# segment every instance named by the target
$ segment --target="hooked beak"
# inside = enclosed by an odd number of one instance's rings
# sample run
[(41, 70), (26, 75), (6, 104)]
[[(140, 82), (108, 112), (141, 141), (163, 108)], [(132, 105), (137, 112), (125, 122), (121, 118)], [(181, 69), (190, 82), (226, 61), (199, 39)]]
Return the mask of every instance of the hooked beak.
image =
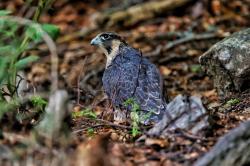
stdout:
[(91, 40), (90, 44), (93, 45), (100, 45), (102, 42), (98, 36), (96, 37), (95, 38)]

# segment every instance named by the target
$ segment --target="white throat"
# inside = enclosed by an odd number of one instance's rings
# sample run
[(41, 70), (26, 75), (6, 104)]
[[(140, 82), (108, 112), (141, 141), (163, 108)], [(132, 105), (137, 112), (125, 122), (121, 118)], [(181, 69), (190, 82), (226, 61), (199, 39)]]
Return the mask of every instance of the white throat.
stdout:
[(103, 51), (106, 56), (107, 59), (106, 64), (106, 69), (109, 65), (110, 67), (110, 65), (115, 57), (117, 56), (119, 49), (119, 45), (120, 47), (121, 42), (117, 40), (113, 40), (112, 42), (112, 46), (111, 49), (112, 49), (110, 53), (108, 53), (108, 52), (104, 47), (100, 47), (102, 51)]

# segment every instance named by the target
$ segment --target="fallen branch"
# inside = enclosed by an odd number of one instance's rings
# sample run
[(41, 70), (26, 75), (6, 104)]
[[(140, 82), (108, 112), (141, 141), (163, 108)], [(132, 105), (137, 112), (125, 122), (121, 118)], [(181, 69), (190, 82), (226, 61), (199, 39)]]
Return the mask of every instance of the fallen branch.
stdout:
[[(133, 127), (117, 124), (115, 124), (109, 121), (101, 119), (95, 119), (87, 118), (83, 118), (86, 120), (92, 121), (96, 123), (101, 123), (103, 124), (92, 125), (94, 126), (89, 126), (87, 127), (92, 127), (94, 128), (102, 126), (108, 126), (116, 128), (128, 129), (131, 130), (132, 128)], [(80, 129), (73, 132), (74, 134), (75, 132), (75, 134), (85, 130), (87, 128), (82, 128), (84, 129)]]
[(100, 26), (105, 26), (109, 27), (114, 26), (118, 26), (118, 25), (127, 27), (130, 26), (134, 25), (139, 22), (154, 18), (154, 17), (162, 14), (167, 12), (168, 11), (184, 5), (191, 1), (192, 0), (158, 0), (156, 1), (151, 1), (136, 5), (129, 8), (125, 10), (107, 14), (103, 13), (96, 19), (97, 24)]
[(250, 161), (250, 129), (249, 131), (250, 125), (250, 121), (246, 121), (248, 122), (243, 123), (238, 127), (232, 130), (227, 134), (221, 138), (219, 140), (213, 148), (206, 154), (193, 165), (195, 166), (226, 166), (245, 165), (249, 165)]
[(186, 43), (192, 41), (203, 40), (215, 38), (224, 38), (225, 36), (226, 35), (215, 33), (210, 33), (198, 34), (190, 33), (190, 34), (185, 36), (185, 37), (178, 39), (168, 43), (165, 45), (159, 45), (154, 51), (147, 53), (145, 53), (145, 56), (149, 57), (152, 56), (157, 56), (162, 52), (164, 52), (173, 48), (181, 44)]
[(191, 133), (189, 133), (183, 130), (177, 129), (177, 133), (172, 135), (174, 136), (177, 137), (175, 136), (180, 136), (188, 139), (192, 141), (202, 140), (203, 141), (208, 141), (208, 139), (207, 138), (198, 136)]

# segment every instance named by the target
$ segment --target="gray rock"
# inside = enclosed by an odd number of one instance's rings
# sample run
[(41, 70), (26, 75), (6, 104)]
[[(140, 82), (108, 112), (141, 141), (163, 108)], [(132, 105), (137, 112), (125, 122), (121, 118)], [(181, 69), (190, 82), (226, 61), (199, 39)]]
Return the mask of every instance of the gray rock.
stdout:
[(196, 135), (198, 133), (209, 125), (208, 120), (207, 112), (205, 108), (203, 106), (200, 98), (194, 96), (188, 97), (190, 96), (179, 95), (173, 99), (167, 106), (167, 111), (163, 117), (163, 119), (156, 124), (153, 128), (148, 131), (148, 136), (153, 136), (168, 135), (168, 133), (177, 129), (182, 129), (187, 131), (187, 130), (191, 133)]
[(219, 95), (221, 99), (224, 99), (235, 93), (243, 91), (250, 88), (250, 27), (248, 29), (235, 33), (221, 41), (217, 43), (213, 46), (206, 52), (200, 57), (200, 61), (201, 65), (203, 65), (206, 70), (208, 74), (212, 76), (214, 83), (214, 85), (217, 89)]

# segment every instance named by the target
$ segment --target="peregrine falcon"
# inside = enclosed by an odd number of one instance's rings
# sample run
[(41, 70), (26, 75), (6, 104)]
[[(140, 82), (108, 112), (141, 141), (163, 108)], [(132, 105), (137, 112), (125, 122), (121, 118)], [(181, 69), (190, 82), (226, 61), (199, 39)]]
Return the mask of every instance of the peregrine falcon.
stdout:
[(162, 84), (162, 80), (159, 72), (156, 66), (149, 61), (149, 60), (142, 56), (142, 53), (128, 45), (118, 34), (110, 32), (106, 32), (99, 34), (94, 38), (92, 39), (91, 44), (99, 47), (105, 54), (107, 59), (106, 66), (102, 80), (105, 93), (106, 93), (112, 104), (115, 109), (126, 110), (130, 111), (131, 107), (125, 107), (124, 102), (129, 99), (133, 98), (140, 107), (141, 112), (144, 114), (150, 112), (150, 116), (148, 120), (144, 121), (156, 122), (161, 119), (166, 109), (167, 104), (163, 95)]

